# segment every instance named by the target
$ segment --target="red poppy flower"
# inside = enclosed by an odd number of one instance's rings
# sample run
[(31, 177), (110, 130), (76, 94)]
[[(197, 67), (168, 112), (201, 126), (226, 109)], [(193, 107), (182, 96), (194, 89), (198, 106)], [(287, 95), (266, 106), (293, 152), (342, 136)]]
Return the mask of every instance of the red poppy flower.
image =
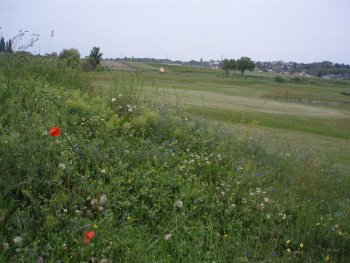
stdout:
[(51, 129), (50, 132), (50, 136), (60, 136), (61, 132), (61, 129), (57, 128), (59, 127), (55, 127)]
[(84, 243), (88, 243), (91, 238), (95, 235), (95, 232), (93, 231), (89, 232), (87, 230), (84, 234), (86, 238), (85, 237)]

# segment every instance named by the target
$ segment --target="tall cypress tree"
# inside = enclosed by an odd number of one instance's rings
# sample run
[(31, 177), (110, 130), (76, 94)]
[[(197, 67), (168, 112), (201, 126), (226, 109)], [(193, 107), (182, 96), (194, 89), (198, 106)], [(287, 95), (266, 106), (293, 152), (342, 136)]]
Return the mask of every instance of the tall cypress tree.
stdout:
[(0, 44), (0, 52), (5, 52), (5, 42), (4, 37), (1, 37)]
[(10, 38), (6, 44), (6, 48), (5, 52), (8, 53), (13, 53), (12, 46), (12, 41)]

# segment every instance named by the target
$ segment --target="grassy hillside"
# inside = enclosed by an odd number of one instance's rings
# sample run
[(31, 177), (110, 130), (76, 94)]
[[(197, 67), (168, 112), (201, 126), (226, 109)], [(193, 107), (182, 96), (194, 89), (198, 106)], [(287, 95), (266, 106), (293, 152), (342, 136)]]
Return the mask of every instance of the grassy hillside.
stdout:
[[(253, 133), (257, 123), (246, 122), (241, 115), (233, 120), (241, 125), (239, 129), (216, 120), (214, 125), (188, 112), (190, 100), (195, 101), (196, 91), (209, 93), (210, 82), (220, 91), (205, 98), (207, 102), (227, 92), (222, 98), (238, 96), (231, 93), (231, 82), (244, 83), (253, 100), (261, 98), (252, 89), (259, 81), (257, 77), (223, 79), (218, 71), (208, 73), (195, 70), (186, 73), (174, 70), (161, 75), (151, 71), (124, 71), (101, 73), (84, 73), (66, 68), (47, 60), (27, 63), (15, 55), (0, 59), (0, 262), (7, 262), (273, 262), (347, 262), (350, 256), (349, 193), (350, 180), (348, 174), (340, 173), (336, 162), (326, 156), (320, 162), (309, 154), (301, 153), (276, 142), (273, 148), (264, 143), (271, 140), (271, 134)], [(168, 84), (193, 91), (187, 102), (173, 94), (163, 96)], [(211, 117), (215, 107), (207, 106), (209, 114), (205, 113), (202, 105), (196, 108)], [(334, 112), (346, 113), (346, 107), (333, 107)], [(264, 88), (271, 81), (262, 77), (260, 81)], [(240, 86), (241, 98), (248, 97), (245, 90)], [(314, 118), (306, 114), (306, 120)]]

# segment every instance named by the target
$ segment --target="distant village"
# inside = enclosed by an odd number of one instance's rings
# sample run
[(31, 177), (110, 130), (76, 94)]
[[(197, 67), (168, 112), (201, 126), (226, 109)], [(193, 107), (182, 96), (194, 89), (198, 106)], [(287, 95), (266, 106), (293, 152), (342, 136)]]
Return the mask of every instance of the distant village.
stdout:
[[(256, 63), (255, 71), (260, 72), (267, 72), (277, 74), (292, 75), (296, 76), (311, 77), (320, 77), (326, 79), (350, 79), (350, 65), (334, 63), (327, 61), (321, 62), (317, 62), (308, 64), (292, 62), (285, 62), (282, 60), (279, 61), (266, 62), (254, 61), (255, 65)], [(217, 60), (210, 60), (207, 68), (217, 69), (221, 69), (221, 61)]]

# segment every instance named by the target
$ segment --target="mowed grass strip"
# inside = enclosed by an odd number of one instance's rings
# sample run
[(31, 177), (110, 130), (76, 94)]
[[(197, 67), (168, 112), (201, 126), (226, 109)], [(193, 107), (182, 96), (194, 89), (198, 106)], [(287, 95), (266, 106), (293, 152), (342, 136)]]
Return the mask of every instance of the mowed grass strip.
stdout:
[[(347, 113), (339, 109), (334, 109), (327, 107), (306, 105), (285, 101), (287, 102), (272, 100), (268, 100), (261, 98), (252, 98), (241, 96), (235, 96), (233, 91), (231, 95), (226, 95), (214, 92), (191, 90), (187, 90), (180, 95), (188, 105), (201, 106), (208, 108), (227, 109), (234, 111), (245, 112), (256, 112), (280, 115), (291, 115), (305, 117), (320, 117), (343, 118), (348, 117)], [(177, 91), (175, 90), (164, 88), (158, 88), (159, 92), (163, 93), (169, 96), (170, 100), (173, 102), (177, 95)]]

